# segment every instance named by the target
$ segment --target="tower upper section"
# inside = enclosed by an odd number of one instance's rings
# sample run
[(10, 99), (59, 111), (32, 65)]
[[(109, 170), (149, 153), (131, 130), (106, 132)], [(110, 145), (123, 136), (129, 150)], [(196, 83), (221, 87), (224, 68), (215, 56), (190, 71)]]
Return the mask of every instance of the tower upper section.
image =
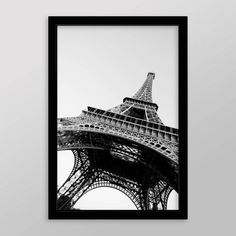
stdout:
[(141, 87), (137, 92), (132, 98), (126, 97), (123, 99), (123, 103), (119, 105), (108, 110), (109, 111), (123, 115), (132, 117), (138, 119), (156, 123), (163, 124), (157, 113), (158, 108), (157, 104), (153, 103), (152, 100), (152, 83), (155, 77), (155, 74), (149, 72), (145, 81)]
[(152, 102), (152, 83), (155, 77), (155, 74), (150, 72), (149, 72), (147, 76), (147, 78), (141, 87), (136, 93), (133, 97), (135, 99), (136, 99), (148, 102)]

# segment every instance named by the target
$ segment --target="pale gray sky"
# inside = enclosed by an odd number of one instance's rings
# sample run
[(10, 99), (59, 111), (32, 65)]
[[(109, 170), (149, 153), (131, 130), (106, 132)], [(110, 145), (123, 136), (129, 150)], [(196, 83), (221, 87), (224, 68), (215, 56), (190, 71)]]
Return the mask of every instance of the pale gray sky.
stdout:
[[(148, 72), (153, 72), (157, 75), (153, 83), (153, 100), (159, 107), (158, 113), (164, 124), (173, 127), (178, 128), (178, 28), (175, 26), (124, 26), (58, 26), (58, 117), (68, 117), (80, 115), (82, 110), (89, 106), (106, 110), (119, 104), (121, 104), (124, 97), (132, 97), (142, 84), (146, 78)], [(90, 192), (83, 197), (78, 205), (81, 209), (96, 206), (95, 199), (104, 199), (99, 204), (101, 207), (109, 198), (116, 202), (120, 202), (117, 207), (123, 209), (125, 205), (127, 210), (135, 207), (125, 195), (122, 201), (119, 199), (125, 194), (115, 193), (116, 190), (106, 189), (102, 190), (98, 189)], [(60, 185), (67, 177), (73, 164), (73, 159), (70, 159), (70, 153), (66, 152), (60, 152), (58, 156), (58, 184)], [(176, 196), (173, 192), (174, 196), (170, 203), (172, 209), (177, 207), (178, 201)]]
[(58, 30), (58, 117), (73, 116), (77, 116), (88, 106), (104, 109), (108, 109), (121, 103), (124, 97), (131, 97), (139, 89), (146, 78), (148, 72), (153, 72), (157, 75), (153, 83), (153, 102), (157, 103), (159, 107), (159, 114), (165, 125), (171, 126), (177, 128), (178, 124), (178, 52), (177, 39), (178, 29), (174, 26), (163, 27), (159, 26), (131, 27), (127, 26), (123, 27), (93, 26), (60, 26)]

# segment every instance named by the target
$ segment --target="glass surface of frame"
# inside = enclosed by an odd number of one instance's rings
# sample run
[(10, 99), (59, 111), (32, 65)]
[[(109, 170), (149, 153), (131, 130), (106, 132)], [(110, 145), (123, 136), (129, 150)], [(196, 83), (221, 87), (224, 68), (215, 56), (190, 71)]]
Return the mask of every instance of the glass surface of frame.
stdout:
[(49, 185), (49, 219), (187, 219), (187, 17), (49, 17)]

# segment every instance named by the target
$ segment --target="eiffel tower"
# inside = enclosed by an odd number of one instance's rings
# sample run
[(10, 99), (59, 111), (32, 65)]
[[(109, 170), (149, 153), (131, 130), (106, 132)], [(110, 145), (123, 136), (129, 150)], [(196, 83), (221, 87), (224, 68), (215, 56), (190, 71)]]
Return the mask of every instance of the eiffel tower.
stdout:
[(158, 105), (152, 102), (152, 84), (155, 77), (155, 73), (148, 73), (146, 80), (141, 87), (133, 97), (125, 97), (122, 104), (108, 110), (103, 110), (91, 107), (83, 111), (79, 117), (58, 118), (58, 138), (57, 145), (58, 151), (67, 150), (71, 150), (74, 155), (74, 166), (69, 176), (62, 186), (58, 188), (57, 195), (57, 210), (73, 210), (75, 204), (83, 195), (96, 188), (103, 187), (111, 187), (121, 191), (130, 198), (138, 210), (167, 210), (167, 203), (170, 192), (174, 189), (178, 192), (178, 174), (179, 170), (178, 159), (178, 130), (164, 125), (158, 115)]

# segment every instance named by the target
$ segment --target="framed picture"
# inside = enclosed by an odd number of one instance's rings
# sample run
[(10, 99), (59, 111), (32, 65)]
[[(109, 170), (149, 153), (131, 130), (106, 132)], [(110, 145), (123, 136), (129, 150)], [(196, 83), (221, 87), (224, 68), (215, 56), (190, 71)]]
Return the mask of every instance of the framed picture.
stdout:
[(49, 129), (49, 219), (187, 219), (187, 16), (171, 17), (59, 17), (51, 16), (49, 20)]

